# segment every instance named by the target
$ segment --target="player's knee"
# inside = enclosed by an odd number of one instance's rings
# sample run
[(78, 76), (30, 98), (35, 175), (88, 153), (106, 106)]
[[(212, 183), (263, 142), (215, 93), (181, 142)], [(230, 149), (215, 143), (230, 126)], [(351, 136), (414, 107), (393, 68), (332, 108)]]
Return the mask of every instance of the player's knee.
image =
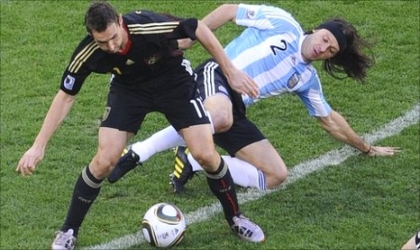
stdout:
[(95, 156), (90, 164), (90, 168), (92, 172), (92, 173), (96, 178), (101, 179), (105, 178), (111, 171), (116, 164), (120, 156), (111, 154), (98, 151), (98, 152)]
[(203, 150), (193, 151), (190, 149), (191, 154), (196, 161), (205, 169), (203, 170), (212, 171), (211, 166), (215, 165), (213, 163), (216, 156), (217, 158), (217, 152), (214, 150)]
[(213, 115), (212, 116), (212, 120), (214, 128), (217, 133), (224, 132), (230, 129), (233, 123), (233, 118), (231, 110), (230, 112), (229, 112), (225, 110), (222, 110), (217, 112), (217, 114)]
[(267, 188), (269, 189), (273, 189), (278, 187), (279, 186), (287, 179), (288, 173), (287, 167), (284, 165), (282, 164), (274, 169), (277, 169), (266, 176), (267, 180)]

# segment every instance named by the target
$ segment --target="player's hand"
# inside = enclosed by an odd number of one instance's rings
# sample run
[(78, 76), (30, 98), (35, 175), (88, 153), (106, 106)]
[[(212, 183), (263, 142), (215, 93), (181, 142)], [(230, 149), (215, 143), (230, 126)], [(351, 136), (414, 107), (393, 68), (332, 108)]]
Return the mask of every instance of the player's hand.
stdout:
[(28, 150), (25, 153), (20, 160), (17, 167), (15, 171), (19, 173), (23, 176), (27, 175), (31, 175), (34, 173), (36, 166), (39, 161), (43, 159), (44, 155), (44, 149), (33, 146)]
[(241, 94), (245, 94), (253, 98), (257, 98), (259, 94), (259, 90), (258, 86), (251, 77), (250, 77), (245, 73), (244, 72), (239, 70), (234, 70), (236, 71), (231, 72), (231, 74), (227, 76), (228, 78), (229, 83), (233, 90), (237, 91)]
[(398, 147), (389, 147), (375, 146), (371, 146), (371, 148), (369, 152), (366, 154), (369, 156), (391, 156), (399, 152), (401, 152), (401, 149)]

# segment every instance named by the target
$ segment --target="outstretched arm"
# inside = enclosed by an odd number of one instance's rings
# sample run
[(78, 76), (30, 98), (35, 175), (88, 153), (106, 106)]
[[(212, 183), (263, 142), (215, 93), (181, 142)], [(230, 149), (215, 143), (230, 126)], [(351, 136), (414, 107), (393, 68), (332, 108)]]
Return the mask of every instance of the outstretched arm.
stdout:
[(317, 117), (318, 120), (322, 127), (332, 136), (336, 139), (349, 145), (370, 156), (381, 156), (394, 155), (395, 153), (400, 151), (399, 148), (393, 147), (388, 147), (374, 146), (364, 141), (350, 126), (342, 115), (337, 112), (333, 110), (328, 116), (324, 117)]
[(16, 171), (24, 175), (32, 174), (35, 170), (37, 163), (43, 158), (47, 144), (53, 134), (62, 122), (69, 112), (74, 102), (75, 97), (67, 94), (61, 90), (56, 94), (56, 95), (53, 101), (45, 118), (42, 126), (31, 148), (23, 155), (18, 164)]

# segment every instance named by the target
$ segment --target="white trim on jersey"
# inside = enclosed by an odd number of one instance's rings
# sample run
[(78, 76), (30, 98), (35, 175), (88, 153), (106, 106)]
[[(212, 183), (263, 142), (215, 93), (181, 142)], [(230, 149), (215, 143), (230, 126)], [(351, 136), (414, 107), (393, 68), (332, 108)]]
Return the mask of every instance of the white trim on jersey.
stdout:
[(203, 72), (203, 80), (205, 95), (206, 98), (215, 94), (214, 72), (218, 65), (218, 64), (214, 62), (210, 62), (205, 65)]

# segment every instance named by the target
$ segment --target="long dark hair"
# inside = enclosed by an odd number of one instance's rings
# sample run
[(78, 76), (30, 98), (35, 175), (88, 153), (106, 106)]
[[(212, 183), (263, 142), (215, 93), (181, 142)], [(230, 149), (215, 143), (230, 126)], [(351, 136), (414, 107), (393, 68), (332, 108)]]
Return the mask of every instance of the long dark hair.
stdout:
[[(342, 51), (340, 50), (338, 54), (331, 58), (327, 59), (323, 61), (323, 67), (329, 75), (333, 77), (338, 79), (342, 79), (346, 77), (350, 77), (363, 82), (363, 81), (367, 74), (367, 70), (374, 64), (374, 59), (373, 55), (369, 56), (365, 54), (363, 50), (370, 49), (372, 45), (366, 41), (361, 38), (358, 33), (354, 26), (350, 23), (340, 18), (333, 18), (326, 21), (327, 22), (336, 22), (345, 36), (347, 41), (347, 47)], [(343, 73), (347, 75), (343, 77), (338, 76), (337, 73)], [(314, 29), (318, 29), (322, 24), (316, 28)]]
[(105, 31), (109, 24), (114, 23), (119, 23), (119, 17), (118, 13), (112, 5), (105, 1), (98, 1), (91, 4), (86, 12), (85, 17), (84, 23), (87, 31), (90, 33), (93, 31), (101, 32)]

